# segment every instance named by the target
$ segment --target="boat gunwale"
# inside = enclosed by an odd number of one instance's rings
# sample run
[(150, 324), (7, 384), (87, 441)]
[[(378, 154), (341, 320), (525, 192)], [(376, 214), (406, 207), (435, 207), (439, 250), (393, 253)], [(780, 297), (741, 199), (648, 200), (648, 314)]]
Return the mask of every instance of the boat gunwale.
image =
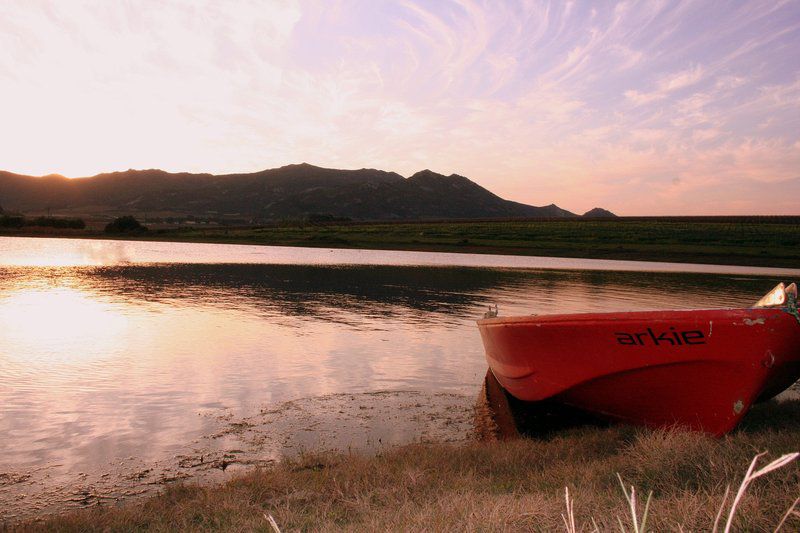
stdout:
[(478, 327), (485, 327), (507, 325), (546, 324), (575, 323), (597, 321), (620, 322), (618, 321), (647, 319), (654, 320), (668, 320), (675, 316), (675, 318), (685, 318), (700, 313), (719, 313), (724, 317), (744, 313), (765, 313), (772, 314), (783, 313), (792, 316), (787, 307), (748, 307), (746, 308), (726, 308), (659, 310), (628, 311), (612, 312), (563, 313), (557, 314), (527, 315), (520, 315), (501, 317), (484, 318), (476, 320)]

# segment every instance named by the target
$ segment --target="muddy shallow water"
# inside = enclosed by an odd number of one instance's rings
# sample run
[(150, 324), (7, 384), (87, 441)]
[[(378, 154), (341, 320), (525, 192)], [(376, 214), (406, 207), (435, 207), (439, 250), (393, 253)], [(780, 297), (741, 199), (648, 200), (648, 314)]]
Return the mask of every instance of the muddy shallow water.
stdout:
[(459, 442), (471, 438), (474, 398), (460, 394), (411, 391), (376, 391), (362, 394), (336, 394), (300, 399), (263, 407), (255, 414), (240, 418), (231, 410), (201, 412), (196, 416), (210, 419), (216, 430), (175, 448), (174, 455), (151, 461), (144, 460), (135, 454), (77, 472), (66, 471), (60, 464), (50, 464), (34, 468), (4, 471), (0, 475), (0, 518), (13, 521), (97, 505), (110, 505), (155, 493), (166, 484), (179, 481), (205, 482), (221, 482), (249, 468), (267, 466), (284, 457), (306, 452), (331, 450), (373, 453), (394, 446), (411, 442)]
[[(783, 277), (800, 272), (697, 265), (638, 264), (640, 268), (669, 272), (631, 272), (631, 262), (603, 262), (486, 256), (202, 245), (0, 238), (0, 521), (148, 494), (166, 482), (183, 479), (215, 480), (305, 449), (373, 450), (417, 440), (462, 440), (470, 437), (471, 407), (486, 369), (475, 321), (489, 305), (498, 304), (501, 315), (567, 312), (748, 306)], [(465, 266), (442, 266), (453, 261)], [(620, 271), (591, 270), (618, 267)]]

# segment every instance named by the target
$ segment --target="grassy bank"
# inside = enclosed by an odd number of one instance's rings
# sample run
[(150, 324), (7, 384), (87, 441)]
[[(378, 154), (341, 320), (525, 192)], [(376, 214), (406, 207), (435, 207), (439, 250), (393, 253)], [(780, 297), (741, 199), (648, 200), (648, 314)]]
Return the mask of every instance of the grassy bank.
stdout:
[[(508, 221), (315, 225), (293, 225), (238, 228), (204, 227), (165, 229), (152, 228), (146, 234), (130, 238), (153, 240), (321, 247), (413, 250), (636, 260), (774, 266), (800, 268), (800, 224), (790, 219), (749, 218), (733, 219), (712, 219), (653, 218), (649, 219)], [(64, 236), (109, 237), (101, 232), (87, 230), (83, 232), (66, 232)], [(8, 231), (4, 234), (36, 234)]]
[[(761, 464), (800, 448), (800, 400), (757, 406), (738, 431), (720, 440), (682, 431), (653, 431), (623, 427), (575, 429), (545, 440), (525, 440), (491, 444), (474, 443), (461, 446), (419, 444), (391, 450), (374, 457), (346, 454), (312, 454), (234, 479), (221, 487), (173, 486), (146, 502), (114, 508), (95, 508), (41, 522), (22, 524), (18, 529), (48, 531), (202, 529), (244, 531), (272, 531), (266, 517), (271, 515), (283, 531), (305, 530), (324, 531), (441, 531), (448, 530), (515, 531), (564, 531), (565, 486), (574, 500), (574, 514), (577, 530), (593, 531), (595, 522), (600, 531), (619, 530), (618, 520), (631, 531), (632, 516), (616, 475), (636, 488), (640, 518), (648, 492), (652, 491), (647, 530), (656, 531), (709, 531), (721, 506), (724, 525), (731, 498), (723, 505), (727, 485), (734, 494), (755, 453), (768, 452)], [(736, 531), (772, 531), (800, 493), (800, 464), (796, 461), (755, 480), (738, 506), (733, 523)], [(789, 516), (784, 531), (796, 531), (800, 524), (800, 515)]]

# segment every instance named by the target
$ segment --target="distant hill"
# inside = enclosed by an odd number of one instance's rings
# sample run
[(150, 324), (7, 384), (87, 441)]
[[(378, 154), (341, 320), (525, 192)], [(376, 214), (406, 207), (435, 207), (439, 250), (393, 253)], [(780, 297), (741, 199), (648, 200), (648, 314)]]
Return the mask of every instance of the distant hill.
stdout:
[(603, 208), (595, 207), (582, 215), (582, 217), (589, 218), (617, 218), (617, 215)]
[(204, 216), (212, 218), (239, 217), (254, 220), (274, 220), (322, 214), (361, 220), (538, 217), (573, 217), (578, 216), (553, 204), (539, 207), (504, 200), (465, 177), (454, 174), (448, 176), (425, 170), (406, 178), (396, 173), (372, 169), (342, 170), (322, 168), (303, 163), (253, 173), (221, 175), (181, 173), (170, 173), (160, 170), (133, 170), (101, 174), (91, 177), (69, 179), (59, 175), (32, 177), (0, 171), (0, 203), (8, 209), (28, 213), (50, 212), (55, 213), (109, 215), (145, 213)]

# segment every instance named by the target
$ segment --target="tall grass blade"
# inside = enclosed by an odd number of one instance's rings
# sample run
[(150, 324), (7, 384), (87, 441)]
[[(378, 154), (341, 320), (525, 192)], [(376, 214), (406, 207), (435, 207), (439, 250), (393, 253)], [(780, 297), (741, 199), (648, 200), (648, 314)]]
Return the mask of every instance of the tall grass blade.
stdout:
[(277, 523), (271, 514), (266, 514), (266, 512), (263, 516), (267, 521), (270, 525), (275, 533), (281, 533), (281, 531)]
[(567, 533), (577, 533), (574, 516), (574, 500), (570, 499), (568, 487), (565, 487), (566, 513), (566, 517), (563, 513), (561, 516), (564, 522)]
[(797, 505), (800, 501), (800, 497), (798, 497), (789, 508), (782, 518), (777, 526), (774, 531), (774, 533), (777, 533), (781, 528), (789, 517), (793, 515), (800, 516), (800, 513), (795, 512), (794, 510)]
[(800, 456), (800, 452), (793, 452), (795, 453), (786, 454), (777, 459), (756, 472), (752, 475), (751, 480), (755, 479), (770, 472), (780, 468), (791, 462)]
[[(637, 515), (635, 486), (630, 486), (630, 494), (627, 490), (620, 474), (618, 472), (617, 475), (620, 485), (628, 503), (630, 509), (633, 528), (634, 533), (646, 533), (646, 527), (647, 517), (652, 497), (652, 491), (649, 492), (644, 511), (641, 520), (641, 526), (639, 526), (639, 519)], [(618, 521), (623, 532), (625, 531), (622, 521), (618, 517)]]
[(712, 530), (712, 533), (717, 533), (720, 519), (722, 515), (727, 502), (727, 499), (730, 493), (730, 485), (727, 485), (726, 488), (721, 505), (720, 506), (716, 515)]
[(784, 455), (773, 461), (755, 472), (753, 472), (759, 458), (766, 454), (763, 452), (754, 457), (747, 471), (732, 503), (724, 532), (729, 533), (731, 528), (735, 512), (746, 490), (752, 481), (757, 478), (782, 467), (796, 459), (800, 455), (800, 451)]
[(649, 512), (649, 509), (653, 493), (654, 492), (650, 491), (647, 498), (644, 511), (641, 520), (641, 527), (640, 531), (643, 533), (646, 533), (647, 529), (646, 530), (646, 525)]

